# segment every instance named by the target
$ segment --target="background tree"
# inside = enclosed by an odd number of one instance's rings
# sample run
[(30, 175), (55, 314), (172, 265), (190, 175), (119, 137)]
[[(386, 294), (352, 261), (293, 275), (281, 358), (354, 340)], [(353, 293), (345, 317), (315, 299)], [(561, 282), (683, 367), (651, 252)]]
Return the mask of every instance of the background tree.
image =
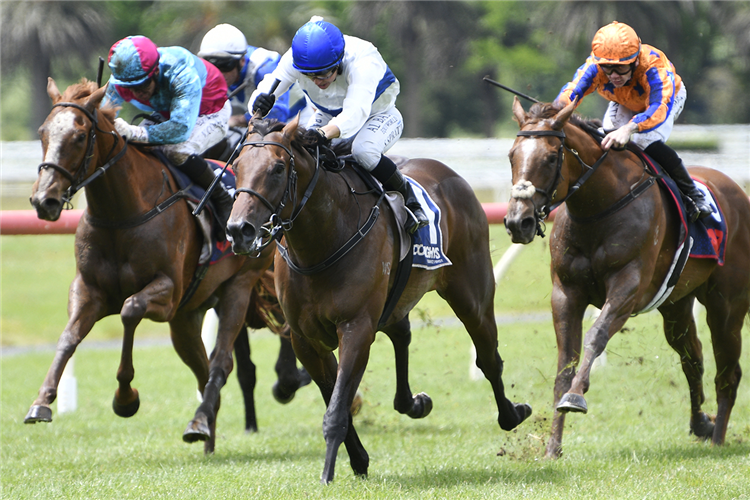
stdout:
[(47, 78), (57, 71), (68, 73), (84, 68), (88, 69), (85, 76), (93, 80), (96, 76), (96, 62), (87, 61), (99, 45), (108, 39), (109, 19), (102, 14), (102, 10), (96, 3), (80, 2), (3, 2), (2, 7), (2, 23), (0, 27), (0, 65), (5, 73), (20, 70), (27, 71), (29, 75), (26, 80), (30, 88), (31, 110), (26, 120), (27, 126), (33, 135), (49, 113), (49, 99), (46, 92)]

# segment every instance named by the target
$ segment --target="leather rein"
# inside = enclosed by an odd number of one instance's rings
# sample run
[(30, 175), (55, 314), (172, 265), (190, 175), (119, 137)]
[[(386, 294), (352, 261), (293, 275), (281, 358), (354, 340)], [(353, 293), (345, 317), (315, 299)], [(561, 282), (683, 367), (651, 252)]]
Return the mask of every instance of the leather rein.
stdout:
[[(297, 187), (298, 175), (295, 168), (295, 156), (293, 151), (284, 144), (273, 141), (250, 141), (242, 143), (242, 149), (246, 146), (260, 147), (271, 146), (277, 146), (283, 149), (289, 156), (287, 184), (280, 200), (276, 207), (261, 194), (251, 188), (236, 188), (235, 197), (240, 193), (244, 192), (259, 199), (272, 212), (267, 222), (260, 227), (264, 233), (261, 237), (262, 243), (251, 257), (257, 257), (271, 242), (275, 241), (280, 254), (292, 270), (303, 275), (310, 275), (318, 273), (330, 267), (352, 250), (370, 231), (379, 217), (381, 201), (384, 199), (385, 193), (381, 193), (380, 197), (371, 210), (369, 217), (362, 226), (358, 228), (354, 235), (336, 251), (322, 262), (314, 266), (308, 267), (301, 267), (292, 261), (287, 248), (278, 241), (282, 233), (291, 230), (297, 218), (312, 194), (320, 175), (320, 151), (318, 147), (314, 173), (301, 199), (297, 203)], [(292, 215), (287, 219), (282, 218), (281, 213), (287, 205), (290, 199), (293, 207)]]
[[(609, 153), (609, 150), (604, 151), (594, 164), (588, 165), (580, 156), (577, 150), (571, 148), (565, 144), (566, 135), (563, 130), (550, 130), (522, 131), (517, 132), (517, 137), (558, 137), (560, 141), (555, 176), (547, 190), (534, 187), (536, 192), (544, 195), (544, 201), (540, 209), (534, 202), (534, 211), (537, 221), (536, 234), (544, 238), (545, 226), (544, 222), (551, 212), (557, 208), (577, 192), (580, 188), (595, 172), (601, 165)], [(562, 176), (561, 172), (564, 160), (564, 154), (566, 150), (572, 154), (583, 168), (584, 172), (570, 188), (566, 196), (561, 200), (551, 203), (557, 192), (557, 187)], [(656, 181), (656, 177), (651, 176), (645, 181), (634, 188), (624, 197), (599, 214), (584, 218), (570, 217), (578, 223), (590, 223), (608, 216), (618, 211), (635, 199), (647, 189)]]

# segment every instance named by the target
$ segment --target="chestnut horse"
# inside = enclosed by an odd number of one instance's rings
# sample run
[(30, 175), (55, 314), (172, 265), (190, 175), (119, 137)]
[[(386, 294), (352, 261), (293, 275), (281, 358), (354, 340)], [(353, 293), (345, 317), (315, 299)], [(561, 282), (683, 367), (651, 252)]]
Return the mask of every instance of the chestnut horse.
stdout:
[[(425, 159), (409, 160), (402, 170), (419, 181), (440, 208), (443, 247), (452, 265), (432, 270), (414, 268), (393, 311), (386, 319), (381, 317), (399, 265), (399, 229), (389, 205), (350, 168), (332, 171), (322, 169), (302, 144), (298, 118), (286, 125), (265, 121), (253, 121), (235, 167), (238, 189), (226, 230), (236, 253), (255, 254), (274, 240), (269, 236), (282, 231), (290, 265), (280, 254), (274, 261), (277, 296), (291, 329), (295, 353), (318, 386), (327, 406), (323, 422), (326, 451), (321, 483), (333, 481), (337, 451), (343, 441), (355, 474), (366, 475), (370, 461), (353, 425), (350, 407), (367, 365), (370, 348), (377, 331), (383, 331), (394, 343), (397, 387), (393, 408), (415, 419), (429, 414), (433, 404), (426, 393), (412, 395), (408, 380), (408, 348), (411, 338), (409, 312), (426, 292), (434, 290), (448, 302), (468, 331), (477, 350), (477, 364), (491, 384), (499, 411), (498, 422), (503, 430), (512, 430), (531, 414), (531, 406), (510, 402), (505, 395), (493, 305), (495, 286), (489, 247), (489, 227), (483, 209), (467, 182), (442, 163)], [(338, 363), (333, 351), (339, 349)]]
[[(39, 130), (43, 151), (43, 159), (30, 201), (42, 220), (56, 220), (73, 193), (84, 188), (88, 207), (80, 221), (75, 236), (76, 275), (70, 287), (68, 306), (69, 320), (58, 341), (55, 357), (35, 400), (25, 419), (25, 423), (48, 422), (52, 419), (50, 404), (55, 400), (58, 384), (65, 365), (97, 321), (112, 314), (120, 314), (124, 328), (123, 344), (113, 408), (117, 415), (128, 418), (136, 413), (140, 405), (138, 391), (130, 385), (134, 375), (132, 352), (135, 329), (144, 318), (169, 323), (172, 343), (178, 354), (195, 375), (203, 400), (183, 436), (186, 442), (204, 441), (204, 453), (212, 453), (215, 446), (216, 417), (220, 406), (220, 391), (233, 368), (232, 348), (240, 328), (245, 322), (258, 323), (250, 306), (251, 292), (272, 263), (273, 251), (266, 251), (258, 260), (232, 254), (209, 266), (197, 287), (191, 287), (198, 267), (203, 237), (190, 208), (170, 172), (157, 157), (124, 142), (113, 126), (115, 110), (98, 108), (106, 89), (84, 79), (80, 83), (71, 85), (62, 96), (51, 77), (47, 88), (54, 107)], [(219, 317), (217, 341), (209, 361), (201, 337), (201, 325), (206, 310), (214, 306)]]
[[(598, 140), (585, 130), (590, 127), (573, 114), (574, 103), (561, 110), (549, 104), (534, 104), (527, 115), (516, 97), (512, 109), (521, 129), (509, 154), (512, 170), (513, 189), (504, 225), (515, 243), (529, 244), (542, 230), (542, 220), (556, 204), (566, 201), (557, 212), (550, 239), (553, 317), (558, 349), (558, 361), (554, 392), (555, 413), (545, 455), (554, 459), (561, 454), (565, 412), (587, 412), (584, 394), (589, 388), (592, 362), (603, 352), (609, 339), (622, 328), (629, 317), (647, 308), (664, 281), (677, 251), (680, 216), (634, 152), (626, 150), (603, 153)], [(740, 360), (742, 324), (750, 308), (750, 200), (740, 187), (720, 171), (696, 167), (690, 169), (692, 175), (706, 184), (716, 197), (727, 224), (724, 265), (719, 265), (715, 259), (689, 258), (680, 277), (667, 299), (659, 307), (668, 344), (679, 354), (690, 392), (690, 431), (716, 445), (723, 444), (741, 376)], [(715, 381), (718, 409), (714, 422), (700, 409), (705, 400), (702, 382), (703, 364), (701, 344), (697, 336), (692, 309), (695, 298), (706, 307), (717, 370)], [(582, 340), (582, 319), (589, 303), (602, 311)], [(583, 353), (580, 371), (575, 371)]]

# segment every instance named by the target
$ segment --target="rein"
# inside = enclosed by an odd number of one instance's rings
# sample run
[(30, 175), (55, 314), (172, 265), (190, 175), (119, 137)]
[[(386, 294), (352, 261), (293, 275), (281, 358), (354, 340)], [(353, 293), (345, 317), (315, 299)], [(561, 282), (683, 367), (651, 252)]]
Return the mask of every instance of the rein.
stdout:
[(93, 157), (93, 151), (96, 140), (96, 131), (107, 133), (113, 136), (114, 140), (112, 147), (106, 157), (110, 157), (120, 141), (119, 135), (115, 132), (106, 132), (99, 128), (96, 114), (96, 110), (92, 113), (82, 106), (71, 102), (62, 102), (53, 105), (53, 107), (71, 107), (79, 110), (92, 122), (92, 126), (89, 132), (88, 143), (86, 153), (76, 171), (72, 174), (58, 164), (50, 162), (43, 162), (38, 167), (38, 173), (47, 168), (51, 168), (60, 173), (70, 181), (71, 185), (62, 196), (63, 201), (69, 209), (70, 207), (70, 201), (74, 195), (108, 170), (111, 166), (122, 158), (126, 152), (127, 148), (127, 141), (124, 142), (124, 147), (114, 156), (109, 159), (103, 166), (99, 167), (88, 177), (84, 179), (84, 177), (89, 168), (90, 163)]

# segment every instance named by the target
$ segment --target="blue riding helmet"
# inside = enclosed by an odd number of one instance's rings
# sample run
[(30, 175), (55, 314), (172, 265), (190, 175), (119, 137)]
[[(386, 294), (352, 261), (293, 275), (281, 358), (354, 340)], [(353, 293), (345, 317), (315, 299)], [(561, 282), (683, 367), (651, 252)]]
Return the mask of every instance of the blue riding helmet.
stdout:
[(325, 21), (319, 20), (308, 22), (299, 29), (295, 35), (292, 42), (293, 67), (303, 73), (316, 73), (328, 70), (338, 65), (344, 56), (345, 42), (341, 31), (334, 25)]

